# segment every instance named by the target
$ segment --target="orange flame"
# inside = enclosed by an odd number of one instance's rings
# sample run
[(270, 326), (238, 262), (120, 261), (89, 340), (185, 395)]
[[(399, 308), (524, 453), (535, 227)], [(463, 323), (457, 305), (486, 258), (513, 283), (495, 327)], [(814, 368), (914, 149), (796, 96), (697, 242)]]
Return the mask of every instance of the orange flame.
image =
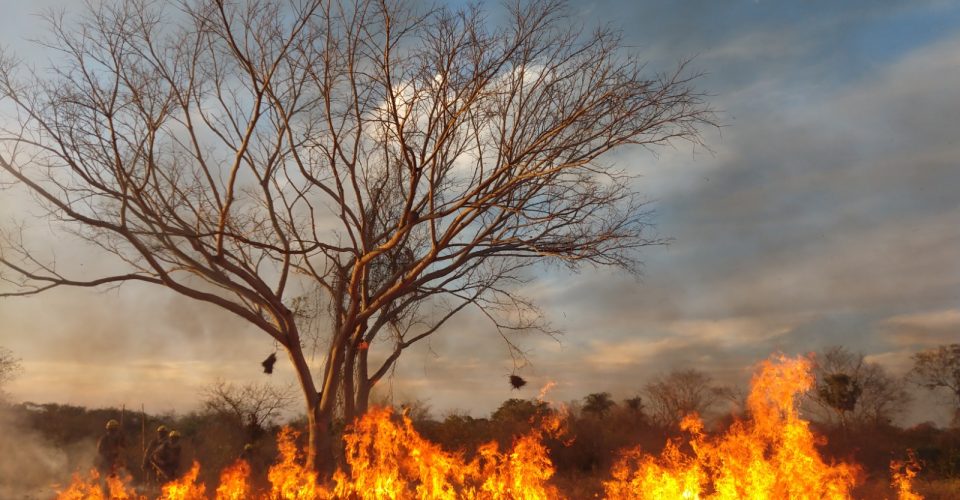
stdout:
[(320, 498), (320, 490), (317, 485), (317, 473), (307, 469), (301, 465), (302, 456), (295, 442), (300, 433), (290, 428), (284, 426), (278, 435), (278, 449), (280, 454), (279, 461), (268, 470), (268, 479), (272, 486), (272, 498), (281, 498), (287, 500), (306, 500)]
[(898, 495), (898, 500), (921, 500), (924, 498), (913, 491), (913, 481), (919, 471), (920, 467), (915, 456), (912, 451), (908, 453), (908, 459), (904, 462), (898, 461), (891, 462), (890, 467), (892, 479), (892, 484)]
[(682, 453), (677, 442), (670, 442), (660, 457), (643, 456), (638, 449), (630, 452), (614, 467), (614, 479), (604, 484), (608, 498), (676, 498), (709, 499), (770, 498), (836, 499), (849, 498), (859, 470), (857, 466), (843, 463), (827, 464), (816, 450), (816, 440), (807, 422), (800, 418), (796, 398), (811, 387), (810, 361), (805, 358), (788, 359), (782, 356), (775, 360), (762, 363), (752, 382), (752, 390), (747, 402), (751, 420), (737, 422), (722, 436), (708, 438), (703, 434), (701, 421), (695, 416), (686, 417), (681, 428), (692, 435), (689, 442), (692, 453)]
[(129, 485), (132, 480), (128, 473), (122, 476), (109, 476), (103, 481), (97, 469), (91, 469), (87, 478), (83, 478), (78, 472), (73, 475), (73, 480), (66, 490), (58, 492), (57, 500), (137, 500), (141, 498)]
[(336, 474), (335, 496), (354, 498), (509, 499), (557, 498), (560, 494), (547, 482), (553, 474), (553, 468), (541, 439), (543, 435), (559, 430), (559, 419), (516, 441), (510, 453), (500, 453), (495, 442), (482, 445), (475, 460), (467, 462), (461, 454), (444, 451), (441, 447), (424, 439), (415, 431), (409, 417), (395, 415), (387, 408), (375, 408), (354, 424), (345, 437), (349, 475), (341, 471)]
[(191, 469), (180, 479), (169, 482), (162, 487), (162, 500), (206, 500), (206, 489), (205, 485), (201, 483), (197, 483), (200, 467), (199, 463), (195, 461), (192, 465)]
[[(696, 414), (685, 417), (680, 426), (688, 439), (669, 441), (659, 456), (644, 454), (639, 448), (626, 451), (613, 468), (610, 480), (602, 483), (607, 499), (833, 499), (849, 498), (860, 474), (857, 465), (825, 462), (817, 450), (818, 441), (799, 413), (797, 397), (813, 385), (808, 358), (789, 359), (781, 356), (761, 364), (752, 381), (752, 390), (747, 402), (749, 418), (735, 422), (723, 435), (708, 436)], [(317, 483), (318, 475), (303, 465), (303, 455), (295, 443), (300, 433), (284, 427), (278, 435), (279, 461), (268, 470), (270, 491), (256, 492), (250, 484), (250, 465), (241, 460), (222, 471), (215, 499), (307, 500), (333, 498), (368, 499), (410, 499), (527, 500), (564, 498), (550, 481), (555, 471), (544, 440), (564, 436), (563, 419), (557, 413), (545, 415), (535, 429), (515, 439), (510, 449), (502, 452), (496, 442), (484, 443), (469, 460), (463, 452), (450, 452), (418, 435), (407, 415), (398, 415), (385, 408), (374, 408), (349, 427), (344, 437), (346, 468), (335, 473), (331, 491)], [(72, 484), (58, 495), (58, 500), (97, 500), (118, 499), (147, 500), (129, 487), (130, 477), (101, 479), (95, 470), (86, 479), (76, 475)], [(164, 485), (159, 500), (206, 500), (206, 486), (197, 482), (200, 466), (195, 461), (191, 470), (179, 480)], [(891, 463), (892, 484), (900, 500), (920, 500), (912, 485), (919, 468), (912, 454), (906, 462)]]
[(100, 484), (99, 477), (99, 473), (95, 470), (91, 470), (88, 479), (84, 479), (79, 473), (74, 473), (72, 483), (68, 486), (66, 490), (58, 491), (58, 500), (82, 500), (86, 499), (99, 500), (104, 499), (104, 492)]
[(216, 490), (216, 500), (244, 500), (251, 497), (251, 487), (248, 482), (250, 474), (250, 465), (245, 461), (239, 460), (222, 471), (220, 476), (219, 485)]
[(495, 443), (488, 444), (486, 450), (481, 450), (481, 456), (488, 465), (478, 469), (480, 477), (487, 477), (482, 486), (483, 495), (479, 498), (506, 499), (520, 499), (529, 500), (561, 497), (559, 490), (547, 483), (554, 473), (554, 468), (542, 439), (547, 436), (558, 437), (563, 433), (561, 418), (554, 416), (546, 417), (541, 426), (530, 433), (519, 438), (514, 442), (512, 451), (506, 455), (498, 454)]

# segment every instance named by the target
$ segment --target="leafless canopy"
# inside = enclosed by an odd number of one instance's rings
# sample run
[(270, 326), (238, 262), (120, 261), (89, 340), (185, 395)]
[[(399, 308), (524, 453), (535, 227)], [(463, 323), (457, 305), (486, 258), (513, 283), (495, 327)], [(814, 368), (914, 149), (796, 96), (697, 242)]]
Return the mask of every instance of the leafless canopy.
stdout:
[(677, 427), (683, 418), (691, 414), (697, 414), (703, 417), (725, 398), (726, 389), (714, 385), (712, 378), (703, 372), (693, 369), (686, 370), (676, 370), (655, 379), (644, 386), (648, 408), (654, 420), (663, 427), (671, 428)]
[(914, 365), (909, 375), (913, 382), (927, 389), (945, 391), (949, 396), (948, 400), (953, 412), (953, 425), (960, 427), (960, 343), (939, 346), (913, 355)]
[(5, 385), (20, 373), (21, 367), (20, 360), (9, 350), (3, 347), (0, 347), (0, 399), (1, 401), (4, 395), (3, 389)]
[[(34, 193), (51, 220), (120, 260), (124, 269), (98, 276), (71, 275), (42, 256), (21, 231), (6, 231), (0, 263), (14, 290), (4, 295), (29, 295), (60, 286), (96, 287), (132, 281), (155, 284), (226, 309), (258, 326), (289, 351), (312, 413), (329, 413), (339, 393), (349, 415), (363, 409), (371, 386), (387, 374), (405, 348), (430, 335), (461, 309), (476, 306), (501, 331), (539, 326), (539, 315), (530, 303), (515, 293), (524, 267), (543, 261), (636, 269), (636, 249), (657, 242), (644, 236), (646, 208), (631, 188), (631, 177), (601, 161), (604, 153), (629, 144), (652, 148), (679, 139), (697, 141), (697, 128), (712, 118), (685, 69), (648, 78), (640, 62), (624, 52), (617, 34), (609, 30), (585, 31), (572, 26), (561, 1), (533, 0), (506, 7), (501, 27), (493, 28), (479, 8), (422, 10), (398, 0), (188, 0), (174, 10), (146, 0), (100, 2), (76, 21), (50, 15), (52, 67), (38, 71), (5, 54), (0, 63), (0, 96), (13, 112), (1, 137), (0, 182)], [(302, 320), (310, 310), (327, 312), (321, 378), (315, 382), (303, 352)], [(324, 307), (305, 308), (307, 292), (320, 289)]]
[(203, 389), (203, 407), (208, 411), (227, 416), (240, 425), (253, 425), (259, 428), (263, 428), (277, 418), (285, 410), (289, 409), (296, 400), (295, 392), (289, 387), (285, 388), (265, 383), (256, 383), (236, 385), (223, 380), (219, 380)]
[(814, 373), (816, 380), (816, 389), (810, 392), (810, 396), (819, 411), (817, 412), (825, 423), (837, 425), (844, 429), (849, 425), (859, 426), (870, 425), (887, 425), (903, 413), (911, 399), (902, 379), (889, 374), (882, 366), (865, 360), (863, 354), (854, 353), (843, 347), (835, 346), (826, 349), (814, 357)]

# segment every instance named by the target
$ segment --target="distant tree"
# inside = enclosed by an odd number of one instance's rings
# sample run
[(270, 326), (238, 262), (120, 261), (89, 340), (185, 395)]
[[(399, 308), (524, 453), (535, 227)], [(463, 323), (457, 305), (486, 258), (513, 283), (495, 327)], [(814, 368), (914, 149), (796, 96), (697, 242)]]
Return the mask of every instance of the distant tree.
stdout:
[(445, 415), (443, 419), (436, 428), (436, 432), (432, 437), (437, 443), (442, 444), (445, 448), (455, 450), (475, 450), (482, 444), (490, 441), (493, 437), (489, 418), (475, 418), (463, 412), (455, 411)]
[(904, 378), (891, 375), (881, 365), (867, 362), (861, 375), (863, 390), (854, 413), (857, 424), (889, 425), (909, 407), (912, 397), (907, 389)]
[(953, 422), (954, 426), (960, 426), (960, 344), (950, 344), (914, 354), (912, 358), (914, 365), (909, 375), (910, 379), (919, 385), (930, 390), (947, 391), (950, 396), (949, 403), (953, 411)]
[(910, 401), (910, 397), (904, 386), (903, 380), (888, 374), (882, 366), (866, 361), (863, 354), (852, 352), (842, 346), (833, 346), (816, 355), (814, 361), (815, 389), (810, 395), (813, 400), (824, 413), (827, 421), (835, 423), (839, 428), (845, 430), (851, 425), (865, 425), (888, 424), (899, 414), (903, 412)]
[(855, 374), (839, 373), (830, 373), (823, 376), (817, 385), (817, 399), (838, 414), (840, 427), (845, 429), (847, 427), (846, 416), (855, 409), (863, 390), (859, 380)]
[(209, 412), (225, 416), (247, 430), (251, 440), (259, 436), (270, 422), (278, 417), (283, 410), (290, 408), (297, 399), (296, 394), (292, 387), (280, 387), (265, 383), (255, 383), (238, 385), (219, 380), (206, 387), (203, 391), (203, 407)]
[(545, 402), (540, 400), (522, 399), (512, 398), (503, 402), (498, 409), (491, 414), (491, 420), (495, 422), (531, 422), (550, 411), (549, 405)]
[(16, 377), (21, 370), (20, 359), (15, 356), (9, 349), (0, 346), (0, 400), (5, 396), (4, 389), (5, 385)]
[(704, 415), (710, 411), (723, 397), (725, 393), (724, 389), (713, 385), (711, 377), (703, 372), (693, 369), (673, 371), (652, 381), (645, 386), (645, 391), (653, 419), (663, 427), (674, 427), (687, 415), (693, 413)]
[(633, 396), (635, 397), (628, 398), (624, 400), (624, 404), (630, 411), (635, 412), (642, 413), (645, 407), (642, 396)]
[(610, 393), (606, 392), (588, 394), (584, 399), (584, 403), (582, 409), (585, 412), (601, 418), (607, 415), (609, 412), (616, 404), (611, 397)]

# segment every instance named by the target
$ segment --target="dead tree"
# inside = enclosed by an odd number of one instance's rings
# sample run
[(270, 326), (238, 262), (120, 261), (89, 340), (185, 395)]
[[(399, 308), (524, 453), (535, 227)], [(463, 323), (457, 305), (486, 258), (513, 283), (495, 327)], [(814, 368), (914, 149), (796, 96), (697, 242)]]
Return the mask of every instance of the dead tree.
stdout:
[[(584, 31), (574, 26), (559, 0), (533, 0), (506, 7), (500, 27), (493, 27), (478, 8), (424, 10), (399, 0), (188, 0), (177, 9), (163, 10), (165, 3), (131, 0), (97, 3), (81, 16), (50, 16), (51, 67), (40, 70), (18, 63), (10, 54), (0, 57), (0, 93), (11, 124), (0, 136), (0, 185), (32, 193), (55, 226), (82, 238), (116, 260), (116, 273), (91, 276), (53, 265), (24, 232), (7, 230), (0, 262), (16, 289), (6, 295), (30, 295), (61, 286), (100, 287), (130, 282), (153, 284), (226, 310), (256, 325), (286, 350), (301, 385), (309, 422), (309, 462), (329, 472), (331, 422), (338, 407), (348, 419), (365, 412), (371, 388), (390, 372), (404, 350), (435, 333), (463, 308), (478, 308), (507, 342), (511, 331), (544, 326), (536, 307), (516, 292), (530, 266), (549, 260), (575, 268), (587, 265), (637, 271), (637, 249), (659, 242), (646, 236), (647, 210), (626, 171), (613, 168), (603, 155), (622, 146), (657, 147), (677, 139), (697, 141), (697, 129), (712, 118), (686, 69), (650, 77), (611, 30)], [(303, 329), (302, 297), (315, 288), (325, 307), (321, 347), (312, 361)]]

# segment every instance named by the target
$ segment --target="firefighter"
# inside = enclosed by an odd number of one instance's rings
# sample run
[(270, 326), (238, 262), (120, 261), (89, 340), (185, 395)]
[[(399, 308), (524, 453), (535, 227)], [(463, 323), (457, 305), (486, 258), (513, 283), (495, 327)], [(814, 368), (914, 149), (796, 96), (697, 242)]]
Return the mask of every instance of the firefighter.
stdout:
[(156, 448), (151, 457), (151, 464), (155, 471), (160, 481), (164, 483), (176, 479), (180, 466), (181, 451), (180, 440), (181, 436), (179, 432), (174, 430), (169, 433), (167, 439)]
[(244, 446), (238, 458), (240, 460), (245, 461), (249, 463), (253, 455), (254, 446), (250, 443), (244, 444)]
[(145, 450), (142, 462), (141, 470), (144, 471), (146, 480), (151, 483), (156, 483), (159, 479), (157, 472), (150, 462), (153, 454), (158, 447), (167, 440), (169, 432), (168, 428), (164, 425), (160, 425), (156, 431), (158, 435), (148, 443)]
[(102, 476), (109, 477), (115, 477), (123, 466), (122, 461), (123, 452), (125, 445), (124, 438), (120, 430), (119, 421), (112, 419), (106, 423), (106, 433), (101, 436), (97, 444), (98, 458), (98, 467)]

